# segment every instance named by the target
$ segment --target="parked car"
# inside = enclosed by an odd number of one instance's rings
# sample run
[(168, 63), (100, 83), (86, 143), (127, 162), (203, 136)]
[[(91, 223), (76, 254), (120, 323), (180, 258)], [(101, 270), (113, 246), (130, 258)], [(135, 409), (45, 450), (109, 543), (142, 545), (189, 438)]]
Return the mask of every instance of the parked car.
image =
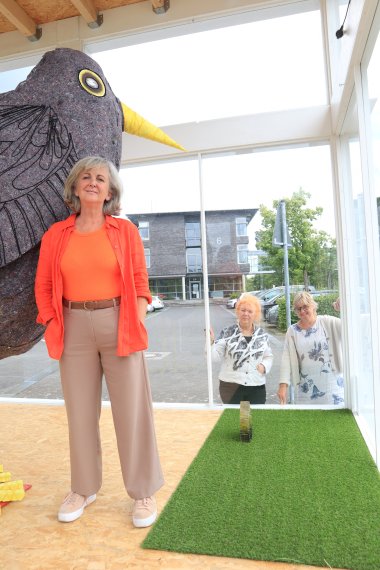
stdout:
[[(264, 320), (267, 320), (268, 313), (271, 308), (277, 305), (277, 300), (283, 296), (285, 292), (285, 286), (279, 286), (268, 290), (265, 293), (261, 298), (262, 310)], [(304, 290), (304, 285), (290, 285), (289, 288), (291, 294)], [(315, 287), (310, 285), (308, 291), (312, 294), (316, 293), (315, 292)]]
[(267, 315), (269, 310), (276, 305), (276, 300), (284, 295), (284, 288), (274, 288), (265, 292), (265, 295), (260, 299), (261, 301), (263, 319), (267, 321)]
[(269, 324), (271, 324), (276, 325), (278, 321), (279, 307), (277, 304), (267, 310), (266, 319)]
[(231, 298), (227, 300), (227, 305), (226, 303), (227, 308), (229, 308), (234, 309), (238, 300), (238, 298)]
[[(268, 309), (266, 313), (266, 321), (270, 324), (276, 325), (278, 323), (279, 307), (277, 302), (282, 296), (276, 298), (276, 304)], [(338, 296), (339, 294), (337, 290), (320, 290), (318, 291), (314, 290), (310, 292), (314, 298), (318, 299), (317, 298), (322, 295), (328, 295), (334, 293)]]
[(152, 296), (152, 302), (153, 310), (156, 310), (164, 308), (164, 303), (160, 297), (158, 296)]
[(146, 308), (147, 313), (152, 312), (153, 312), (156, 310), (164, 308), (164, 303), (160, 297), (158, 296), (152, 296), (152, 303), (147, 305), (147, 310)]
[[(229, 308), (235, 309), (236, 305), (237, 302), (244, 293), (242, 293), (238, 298), (234, 298), (228, 299), (226, 307)], [(260, 297), (259, 296), (259, 294), (263, 292), (259, 291), (250, 291), (246, 293), (248, 293), (251, 295)]]

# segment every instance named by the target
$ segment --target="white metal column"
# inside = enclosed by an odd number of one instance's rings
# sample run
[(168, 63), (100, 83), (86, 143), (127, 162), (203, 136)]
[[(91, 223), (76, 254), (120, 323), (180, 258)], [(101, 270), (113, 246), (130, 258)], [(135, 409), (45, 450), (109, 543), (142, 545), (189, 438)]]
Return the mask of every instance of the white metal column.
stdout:
[(206, 225), (204, 203), (203, 187), (202, 164), (202, 157), (200, 153), (198, 155), (199, 181), (200, 203), (201, 238), (202, 250), (203, 283), (204, 287), (205, 325), (206, 356), (207, 362), (208, 394), (209, 396), (209, 405), (213, 406), (213, 390), (212, 367), (211, 352), (209, 331), (211, 326), (210, 321), (209, 295), (208, 278), (207, 251), (207, 246)]

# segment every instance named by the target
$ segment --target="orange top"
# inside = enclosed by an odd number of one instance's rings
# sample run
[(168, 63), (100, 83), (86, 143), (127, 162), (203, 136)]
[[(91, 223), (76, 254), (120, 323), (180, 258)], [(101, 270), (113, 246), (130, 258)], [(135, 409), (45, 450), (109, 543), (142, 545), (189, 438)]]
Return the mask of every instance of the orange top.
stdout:
[[(145, 350), (148, 345), (147, 331), (139, 316), (138, 303), (137, 299), (144, 296), (150, 304), (152, 299), (149, 289), (143, 244), (137, 228), (133, 223), (126, 219), (116, 218), (107, 215), (105, 224), (107, 236), (114, 252), (120, 269), (121, 277), (121, 300), (119, 314), (117, 356), (127, 356), (134, 352)], [(75, 230), (75, 223), (76, 215), (74, 214), (65, 220), (52, 225), (42, 238), (35, 284), (35, 291), (38, 310), (37, 323), (48, 325), (45, 332), (45, 339), (50, 357), (59, 360), (62, 355), (64, 346), (64, 324), (62, 300), (63, 294), (63, 281), (61, 269), (61, 260), (69, 241), (70, 237)]]
[(87, 233), (81, 233), (75, 230), (71, 234), (66, 248), (61, 259), (61, 270), (63, 281), (63, 297), (72, 301), (79, 301), (107, 299), (121, 296), (121, 275), (116, 256), (106, 232), (105, 225), (99, 230)]

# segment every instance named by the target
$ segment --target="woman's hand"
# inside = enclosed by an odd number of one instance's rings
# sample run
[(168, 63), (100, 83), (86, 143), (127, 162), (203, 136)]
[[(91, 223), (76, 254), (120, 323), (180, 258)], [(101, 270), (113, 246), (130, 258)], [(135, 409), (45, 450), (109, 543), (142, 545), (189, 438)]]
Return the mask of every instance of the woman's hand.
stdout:
[(146, 310), (148, 303), (147, 299), (144, 297), (137, 297), (137, 304), (138, 314), (140, 322), (144, 324), (146, 315)]
[(215, 337), (214, 332), (211, 326), (209, 331), (210, 339), (210, 343), (211, 345), (214, 344), (215, 340)]
[(287, 402), (287, 389), (288, 385), (285, 383), (281, 383), (278, 390), (277, 395), (280, 401), (280, 404), (286, 404)]
[(261, 363), (259, 363), (256, 368), (257, 368), (257, 371), (261, 374), (265, 374), (266, 370), (264, 365)]
[(333, 307), (335, 311), (340, 312), (340, 298), (338, 297), (332, 304)]

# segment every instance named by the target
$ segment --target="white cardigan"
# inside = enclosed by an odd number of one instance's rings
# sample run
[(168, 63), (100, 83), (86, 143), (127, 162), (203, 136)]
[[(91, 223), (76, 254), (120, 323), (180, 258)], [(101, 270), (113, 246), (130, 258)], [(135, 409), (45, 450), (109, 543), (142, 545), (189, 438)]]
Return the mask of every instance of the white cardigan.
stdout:
[[(296, 333), (293, 326), (289, 326), (286, 334), (280, 372), (280, 383), (290, 384), (290, 381), (295, 387), (300, 381), (300, 376), (299, 363), (294, 338)], [(341, 320), (337, 317), (326, 315), (321, 316), (317, 316), (317, 321), (321, 324), (327, 338), (333, 371), (337, 373), (341, 373), (343, 368), (341, 342)]]
[[(221, 367), (218, 376), (219, 380), (249, 386), (256, 386), (265, 384), (266, 380), (266, 374), (270, 371), (273, 360), (273, 355), (268, 340), (268, 336), (261, 327), (256, 329), (249, 343), (241, 332), (239, 326), (236, 324), (224, 329), (211, 348), (211, 354), (213, 362), (221, 363)], [(265, 373), (261, 374), (257, 369), (257, 365), (261, 363), (265, 368)]]

